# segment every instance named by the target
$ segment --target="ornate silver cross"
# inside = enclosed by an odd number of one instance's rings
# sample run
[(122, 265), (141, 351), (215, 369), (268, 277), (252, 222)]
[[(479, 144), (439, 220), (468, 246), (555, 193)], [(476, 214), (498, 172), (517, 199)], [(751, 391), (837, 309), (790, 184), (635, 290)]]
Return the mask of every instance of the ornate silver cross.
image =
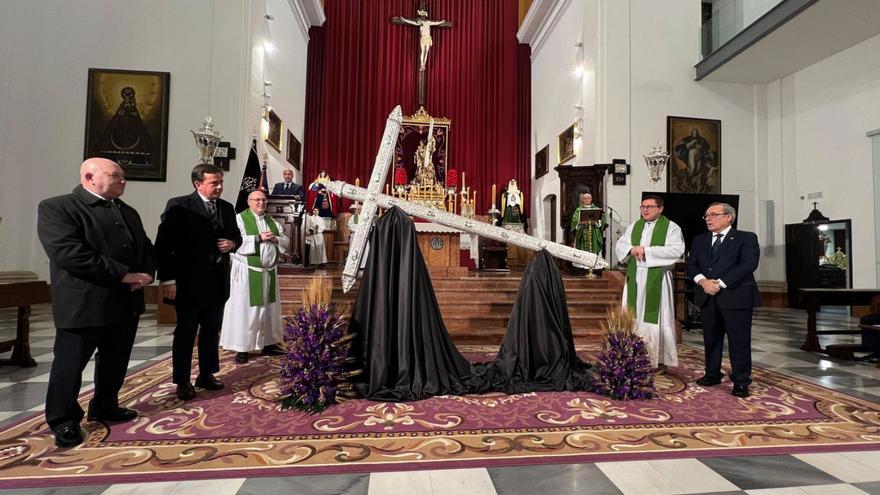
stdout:
[(579, 250), (568, 246), (463, 217), (458, 215), (435, 209), (379, 193), (386, 180), (393, 151), (402, 121), (401, 107), (397, 106), (389, 116), (367, 190), (341, 181), (334, 181), (327, 185), (328, 189), (337, 195), (363, 203), (359, 220), (359, 227), (351, 239), (349, 252), (343, 272), (343, 290), (346, 294), (354, 284), (368, 237), (376, 216), (377, 207), (387, 209), (396, 206), (409, 215), (424, 219), (469, 233), (534, 250), (545, 249), (555, 257), (567, 260), (582, 266), (590, 266), (596, 269), (607, 268), (607, 262), (593, 253)]

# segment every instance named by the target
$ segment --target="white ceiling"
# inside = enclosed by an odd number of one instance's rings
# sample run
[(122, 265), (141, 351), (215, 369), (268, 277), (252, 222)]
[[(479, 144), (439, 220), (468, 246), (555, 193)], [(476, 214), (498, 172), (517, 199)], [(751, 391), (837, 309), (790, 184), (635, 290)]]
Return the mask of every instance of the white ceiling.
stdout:
[(703, 78), (704, 81), (747, 83), (767, 83), (784, 77), (857, 44), (880, 33), (880, 0), (820, 0)]

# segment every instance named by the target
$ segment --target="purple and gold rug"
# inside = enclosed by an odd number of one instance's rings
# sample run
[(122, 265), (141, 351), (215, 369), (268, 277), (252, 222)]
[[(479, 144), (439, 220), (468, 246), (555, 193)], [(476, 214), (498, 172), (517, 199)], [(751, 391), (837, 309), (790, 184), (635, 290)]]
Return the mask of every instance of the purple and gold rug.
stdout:
[[(216, 392), (199, 391), (197, 399), (184, 403), (176, 399), (169, 359), (129, 375), (121, 395), (122, 404), (140, 411), (138, 420), (121, 424), (83, 423), (88, 436), (84, 444), (69, 450), (58, 449), (41, 413), (0, 430), (0, 486), (20, 487), (333, 473), (638, 459), (876, 449), (880, 438), (880, 405), (764, 369), (755, 369), (750, 399), (737, 399), (730, 394), (730, 382), (706, 389), (692, 383), (702, 372), (702, 351), (682, 345), (679, 349), (680, 366), (656, 378), (657, 400), (623, 402), (584, 392), (443, 396), (413, 403), (380, 403), (362, 400), (348, 401), (317, 415), (279, 409), (277, 377), (280, 358), (256, 357), (244, 366), (234, 364), (234, 353), (222, 353), (220, 378), (227, 388)], [(491, 360), (497, 348), (472, 346), (462, 349), (475, 361)]]

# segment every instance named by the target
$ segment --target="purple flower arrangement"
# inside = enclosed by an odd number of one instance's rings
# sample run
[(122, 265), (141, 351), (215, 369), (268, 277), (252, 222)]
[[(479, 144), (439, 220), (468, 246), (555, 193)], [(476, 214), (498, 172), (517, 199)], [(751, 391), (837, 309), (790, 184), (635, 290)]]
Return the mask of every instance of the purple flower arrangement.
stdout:
[(334, 313), (332, 306), (312, 304), (310, 308), (303, 307), (295, 316), (285, 318), (285, 355), (280, 373), (282, 408), (295, 408), (311, 412), (320, 412), (336, 402), (340, 387), (349, 377), (347, 361), (351, 339), (344, 324), (344, 320)]
[(596, 368), (596, 374), (592, 381), (595, 392), (621, 400), (636, 400), (652, 398), (653, 374), (647, 347), (645, 341), (632, 330), (635, 324), (634, 318), (624, 308), (610, 312), (608, 319), (609, 329)]

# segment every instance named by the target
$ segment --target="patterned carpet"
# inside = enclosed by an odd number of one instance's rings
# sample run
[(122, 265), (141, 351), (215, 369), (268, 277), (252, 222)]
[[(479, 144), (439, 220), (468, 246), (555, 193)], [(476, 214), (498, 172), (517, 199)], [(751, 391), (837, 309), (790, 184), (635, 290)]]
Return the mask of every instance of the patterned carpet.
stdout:
[[(223, 354), (220, 375), (227, 388), (216, 392), (199, 391), (198, 399), (182, 404), (173, 393), (170, 358), (130, 374), (121, 396), (124, 405), (140, 411), (138, 421), (121, 424), (85, 423), (88, 439), (82, 446), (68, 450), (58, 450), (40, 412), (6, 426), (0, 433), (0, 481), (4, 487), (49, 486), (100, 483), (128, 483), (156, 480), (180, 480), (424, 469), (443, 467), (480, 467), (620, 460), (840, 451), (876, 448), (880, 435), (880, 405), (765, 369), (755, 369), (751, 398), (741, 400), (730, 395), (730, 382), (706, 389), (692, 383), (701, 373), (702, 351), (685, 345), (679, 348), (681, 365), (656, 379), (658, 400), (618, 402), (590, 393), (493, 394), (461, 397), (445, 396), (406, 404), (349, 401), (316, 415), (280, 410), (276, 401), (279, 358), (258, 357), (243, 365), (235, 365), (232, 353)], [(470, 360), (491, 360), (495, 348), (463, 348)]]

